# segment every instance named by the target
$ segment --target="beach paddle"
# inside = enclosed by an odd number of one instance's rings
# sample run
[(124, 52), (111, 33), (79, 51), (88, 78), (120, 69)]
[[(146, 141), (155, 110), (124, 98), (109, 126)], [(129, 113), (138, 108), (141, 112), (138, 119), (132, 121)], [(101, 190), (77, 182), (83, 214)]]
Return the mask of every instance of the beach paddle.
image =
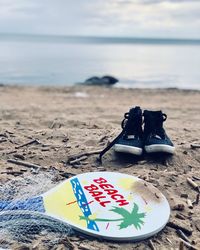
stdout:
[(168, 202), (161, 192), (150, 184), (136, 177), (130, 175), (113, 172), (92, 172), (78, 175), (64, 181), (55, 187), (40, 196), (24, 200), (10, 201), (0, 201), (0, 212), (19, 210), (39, 212), (57, 219), (70, 225), (73, 229), (92, 236), (118, 241), (141, 240), (149, 237), (155, 234), (164, 228), (169, 219), (170, 213), (170, 208)]

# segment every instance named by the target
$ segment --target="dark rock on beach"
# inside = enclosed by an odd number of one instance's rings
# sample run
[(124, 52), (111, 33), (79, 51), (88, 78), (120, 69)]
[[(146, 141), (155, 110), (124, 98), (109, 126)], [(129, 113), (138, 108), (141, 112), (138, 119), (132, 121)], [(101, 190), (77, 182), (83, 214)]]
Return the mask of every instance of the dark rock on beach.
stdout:
[(83, 84), (90, 85), (113, 85), (119, 81), (119, 80), (114, 77), (110, 76), (97, 77), (95, 76), (93, 77), (92, 77), (86, 80), (85, 81)]

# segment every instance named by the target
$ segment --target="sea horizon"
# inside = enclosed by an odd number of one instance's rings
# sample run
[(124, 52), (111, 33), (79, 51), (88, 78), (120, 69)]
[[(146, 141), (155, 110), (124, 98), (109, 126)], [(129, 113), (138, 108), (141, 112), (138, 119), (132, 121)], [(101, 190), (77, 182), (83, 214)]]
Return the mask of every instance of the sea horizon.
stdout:
[(5, 33), (1, 32), (0, 35), (0, 39), (6, 39), (10, 40), (12, 39), (21, 41), (24, 40), (28, 42), (29, 41), (42, 42), (48, 42), (52, 39), (52, 42), (71, 43), (97, 43), (110, 44), (108, 43), (117, 44), (165, 44), (170, 45), (168, 44), (177, 45), (175, 44), (184, 45), (200, 45), (200, 38), (193, 38), (159, 37), (148, 37), (126, 36), (122, 37), (118, 36), (109, 36), (75, 35), (54, 34), (20, 33)]
[(111, 75), (119, 79), (119, 83), (115, 87), (130, 88), (169, 88), (192, 89), (200, 89), (200, 75), (198, 65), (200, 65), (200, 52), (199, 47), (200, 43), (200, 39), (176, 38), (152, 38), (132, 37), (78, 36), (27, 34), (0, 33), (0, 51), (1, 55), (0, 62), (0, 84), (48, 86), (47, 85), (65, 86), (74, 85), (77, 83), (83, 82), (88, 78), (95, 76)]

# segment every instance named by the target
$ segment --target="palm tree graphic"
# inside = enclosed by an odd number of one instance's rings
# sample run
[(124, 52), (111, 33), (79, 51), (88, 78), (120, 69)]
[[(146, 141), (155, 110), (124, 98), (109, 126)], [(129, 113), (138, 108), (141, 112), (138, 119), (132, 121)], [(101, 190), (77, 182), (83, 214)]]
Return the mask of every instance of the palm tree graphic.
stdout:
[(120, 215), (123, 218), (115, 219), (108, 219), (100, 218), (90, 219), (89, 217), (83, 216), (79, 216), (80, 220), (92, 221), (99, 222), (113, 222), (120, 221), (122, 222), (118, 225), (119, 227), (119, 229), (127, 228), (129, 226), (133, 225), (137, 230), (142, 228), (141, 227), (144, 223), (144, 221), (142, 220), (145, 216), (145, 213), (138, 213), (139, 208), (137, 204), (135, 203), (134, 202), (134, 206), (131, 212), (131, 213), (127, 210), (123, 208), (115, 207), (109, 211), (112, 211)]

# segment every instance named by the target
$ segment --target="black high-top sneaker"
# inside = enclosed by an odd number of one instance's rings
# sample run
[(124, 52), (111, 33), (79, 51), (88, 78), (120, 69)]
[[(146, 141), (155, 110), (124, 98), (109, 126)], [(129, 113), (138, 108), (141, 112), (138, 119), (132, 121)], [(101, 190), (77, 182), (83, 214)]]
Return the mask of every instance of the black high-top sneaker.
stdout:
[(173, 154), (175, 150), (175, 148), (169, 137), (167, 135), (163, 127), (163, 122), (167, 119), (167, 115), (163, 113), (161, 112), (163, 111), (151, 111), (145, 110), (143, 114), (144, 118), (144, 147), (146, 152), (148, 153), (163, 152)]
[(100, 154), (100, 161), (102, 157), (112, 146), (114, 146), (114, 150), (117, 152), (129, 153), (135, 155), (141, 155), (143, 150), (143, 145), (142, 136), (143, 132), (142, 131), (142, 110), (137, 105), (137, 107), (130, 109), (130, 111), (129, 112), (124, 114), (124, 119), (121, 124), (122, 130), (122, 132), (104, 149)]

